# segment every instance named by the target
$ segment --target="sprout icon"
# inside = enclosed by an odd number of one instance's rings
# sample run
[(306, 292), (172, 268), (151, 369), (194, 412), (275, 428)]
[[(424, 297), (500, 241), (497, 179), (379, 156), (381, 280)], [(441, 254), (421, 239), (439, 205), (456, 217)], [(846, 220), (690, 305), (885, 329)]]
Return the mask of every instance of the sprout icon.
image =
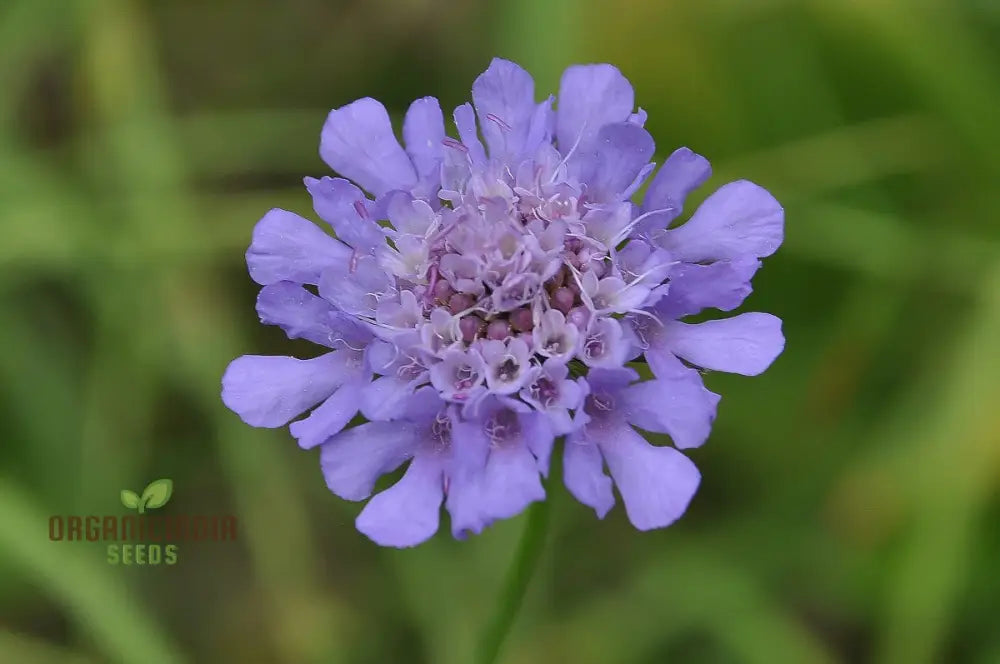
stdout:
[(143, 514), (147, 508), (160, 508), (168, 502), (172, 494), (173, 483), (171, 479), (156, 479), (144, 489), (141, 496), (135, 492), (127, 489), (121, 491), (120, 496), (122, 504), (129, 509), (137, 509), (139, 514)]

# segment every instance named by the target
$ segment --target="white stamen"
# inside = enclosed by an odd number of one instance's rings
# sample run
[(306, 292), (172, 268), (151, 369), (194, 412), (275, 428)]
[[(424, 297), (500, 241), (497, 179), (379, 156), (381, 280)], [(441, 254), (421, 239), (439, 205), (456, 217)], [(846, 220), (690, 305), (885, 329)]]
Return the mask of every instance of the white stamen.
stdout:
[(566, 164), (577, 148), (581, 140), (587, 124), (585, 121), (581, 128), (580, 132), (569, 152), (564, 157), (554, 170), (548, 184), (552, 184), (555, 180), (560, 168), (562, 168)]
[(628, 237), (632, 229), (642, 221), (654, 214), (673, 211), (676, 212), (676, 208), (669, 207), (647, 212), (639, 216), (623, 228), (612, 240), (611, 244), (616, 245), (622, 240)]
[(342, 337), (344, 336), (334, 333), (329, 334), (329, 339), (331, 343), (335, 343), (339, 342), (344, 346), (349, 349), (356, 352), (363, 352), (365, 349), (365, 347), (356, 348), (349, 343)]

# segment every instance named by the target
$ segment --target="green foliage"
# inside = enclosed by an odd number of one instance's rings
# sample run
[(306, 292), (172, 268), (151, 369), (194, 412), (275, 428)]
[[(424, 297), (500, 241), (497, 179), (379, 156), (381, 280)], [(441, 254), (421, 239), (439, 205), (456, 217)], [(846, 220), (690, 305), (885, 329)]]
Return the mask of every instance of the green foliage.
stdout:
[[(154, 2), (151, 0), (0, 3), (0, 661), (37, 662), (426, 662), (468, 664), (495, 609), (526, 515), (460, 543), (443, 534), (416, 550), (379, 550), (353, 529), (359, 507), (334, 498), (324, 488), (315, 453), (302, 453), (285, 432), (249, 429), (219, 402), (219, 380), (227, 362), (243, 353), (297, 354), (303, 347), (260, 325), (242, 259), (254, 222), (272, 206), (312, 214), (301, 176), (327, 174), (317, 155), (318, 132), (328, 109), (367, 94), (384, 100), (398, 119), (412, 97), (438, 95), (448, 107), (466, 100), (472, 79), (496, 53), (525, 63), (536, 74), (541, 95), (573, 62), (618, 63), (635, 87), (662, 158), (677, 145), (688, 145), (712, 158), (717, 186), (728, 179), (749, 178), (771, 189), (786, 206), (788, 240), (757, 277), (745, 309), (774, 312), (785, 320), (787, 351), (764, 377), (706, 376), (724, 398), (710, 443), (691, 454), (703, 470), (703, 485), (688, 515), (667, 531), (634, 533), (618, 506), (603, 522), (556, 487), (540, 566), (499, 660), (508, 664), (658, 664), (659, 662), (1000, 662), (995, 617), (1000, 606), (1000, 16), (988, 1), (678, 0), (440, 4), (425, 2)], [(103, 543), (48, 541), (47, 518), (161, 508), (171, 498), (171, 480), (157, 480), (141, 493), (117, 488), (168, 475), (178, 485), (169, 509), (193, 514), (234, 513), (240, 519), (237, 543), (182, 543), (177, 566), (108, 566)]]

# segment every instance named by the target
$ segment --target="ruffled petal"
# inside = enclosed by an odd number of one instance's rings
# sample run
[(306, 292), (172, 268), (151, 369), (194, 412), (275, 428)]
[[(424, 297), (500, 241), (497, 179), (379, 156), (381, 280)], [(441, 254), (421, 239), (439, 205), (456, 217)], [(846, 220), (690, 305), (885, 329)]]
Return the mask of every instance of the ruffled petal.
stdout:
[(373, 257), (364, 256), (353, 260), (349, 259), (331, 266), (324, 271), (320, 279), (319, 286), (320, 295), (348, 314), (373, 317), (379, 303), (383, 297), (395, 295), (394, 279), (381, 268)]
[(621, 197), (622, 200), (630, 199), (635, 192), (641, 187), (655, 168), (655, 162), (649, 162), (642, 167), (629, 186), (622, 192)]
[(685, 449), (699, 446), (707, 440), (715, 417), (720, 396), (706, 389), (699, 373), (682, 366), (673, 373), (654, 380), (648, 380), (631, 385), (624, 391), (626, 419), (633, 425), (648, 431), (669, 434), (678, 448)]
[(748, 256), (760, 258), (773, 254), (782, 243), (784, 215), (783, 209), (774, 197), (760, 186), (744, 180), (725, 185), (712, 194), (695, 212), (689, 221), (679, 227), (663, 232), (659, 240), (662, 246), (672, 252), (676, 259), (686, 262), (697, 262), (738, 258)]
[(644, 531), (668, 526), (677, 520), (686, 510), (700, 483), (700, 474), (694, 463), (676, 449), (651, 445), (629, 426), (621, 426), (612, 434), (604, 437), (598, 442), (604, 458), (622, 497), (630, 522), (638, 529)]
[(408, 399), (413, 395), (414, 389), (418, 381), (402, 379), (394, 375), (381, 377), (363, 387), (359, 395), (361, 412), (367, 419), (375, 421), (395, 419), (401, 417)]
[(478, 137), (475, 111), (471, 104), (467, 103), (457, 107), (454, 111), (453, 118), (462, 143), (468, 151), (468, 156), (472, 164), (480, 164), (486, 162), (486, 152)]
[(564, 482), (570, 493), (583, 504), (594, 509), (598, 517), (603, 519), (616, 502), (612, 490), (612, 481), (604, 472), (601, 454), (597, 445), (588, 441), (582, 433), (576, 433), (568, 436), (565, 443), (563, 460)]
[(653, 375), (658, 378), (667, 378), (687, 371), (697, 375), (697, 371), (686, 366), (671, 352), (668, 346), (661, 338), (657, 338), (644, 352), (643, 355)]
[(444, 401), (432, 386), (424, 386), (414, 391), (405, 401), (402, 407), (402, 416), (409, 421), (429, 425), (438, 417), (444, 415), (450, 416), (450, 411), (448, 403)]
[[(478, 420), (460, 420), (454, 422), (451, 435), (452, 440), (461, 442), (452, 446), (452, 479), (459, 483), (464, 478), (471, 478), (480, 475), (486, 465), (490, 450), (490, 441), (483, 430), (483, 422)], [(488, 408), (494, 399), (486, 399), (479, 405), (484, 408)]]
[(332, 226), (338, 239), (361, 252), (368, 253), (385, 246), (385, 234), (376, 222), (369, 216), (372, 204), (359, 189), (348, 181), (341, 178), (324, 177), (320, 179), (308, 177), (303, 181), (312, 197), (315, 211), (321, 218)]
[(441, 504), (443, 496), (443, 469), (439, 458), (425, 454), (419, 454), (414, 457), (402, 478), (391, 487), (377, 494), (369, 501), (356, 520), (357, 529), (379, 545), (402, 548), (415, 546), (432, 537), (438, 530)]
[(402, 422), (371, 422), (344, 430), (323, 444), (320, 456), (321, 466), (327, 485), (332, 492), (346, 500), (358, 501), (370, 496), (378, 477), (396, 469), (414, 454), (420, 442), (420, 438), (415, 427)]
[(325, 233), (313, 223), (293, 213), (279, 209), (272, 209), (255, 225), (250, 246), (246, 253), (246, 260), (251, 278), (260, 285), (269, 285), (283, 280), (304, 284), (317, 284), (324, 269), (349, 259), (351, 251), (347, 246)]
[(300, 285), (290, 282), (278, 282), (262, 288), (257, 299), (256, 308), (262, 324), (280, 326), (290, 339), (303, 338), (318, 344), (333, 347), (336, 342), (336, 334), (331, 324), (331, 316), (335, 310), (329, 302), (313, 294)]
[(438, 100), (432, 96), (415, 100), (410, 106), (404, 119), (403, 132), (406, 149), (420, 177), (437, 176), (443, 156), (443, 141), (445, 137), (443, 114)]
[(530, 74), (515, 63), (495, 57), (487, 70), (476, 79), (472, 88), (472, 97), (479, 120), (480, 130), (487, 143), (492, 157), (512, 157), (522, 154), (535, 108), (534, 97), (534, 81)]
[(618, 367), (614, 368), (594, 368), (586, 375), (586, 381), (589, 386), (591, 393), (605, 392), (610, 393), (616, 393), (623, 389), (631, 383), (639, 379), (639, 373), (629, 367)]
[(655, 145), (653, 138), (646, 130), (627, 122), (606, 125), (599, 130), (593, 152), (580, 151), (581, 181), (587, 184), (586, 196), (588, 201), (601, 203), (623, 200), (626, 192), (648, 164), (654, 153)]
[(634, 107), (634, 93), (631, 85), (618, 69), (608, 64), (590, 65), (577, 65), (567, 68), (562, 76), (558, 100), (556, 132), (559, 150), (565, 155), (576, 146), (577, 150), (590, 151), (601, 128), (607, 124), (627, 121)]
[(641, 209), (643, 213), (664, 210), (664, 212), (654, 213), (638, 224), (636, 230), (643, 234), (666, 228), (672, 220), (681, 214), (687, 196), (707, 181), (712, 171), (709, 161), (684, 146), (674, 151), (656, 174), (647, 190)]
[(691, 263), (680, 263), (671, 268), (669, 275), (669, 286), (663, 296), (656, 303), (655, 310), (665, 321), (696, 314), (707, 308), (714, 308), (724, 311), (730, 311), (741, 305), (752, 290), (751, 280), (761, 265), (761, 261), (751, 255), (729, 260), (719, 261), (706, 265)]
[(409, 158), (395, 137), (387, 111), (381, 103), (371, 98), (363, 98), (330, 112), (321, 133), (320, 155), (333, 170), (355, 182), (376, 197), (394, 189), (408, 189), (417, 183), (417, 175)]
[(405, 192), (396, 192), (388, 198), (385, 208), (386, 216), (396, 232), (406, 234), (418, 236), (424, 236), (436, 220), (434, 211), (425, 200), (418, 199)]
[(360, 391), (366, 381), (356, 380), (341, 386), (306, 418), (291, 423), (289, 430), (302, 449), (310, 449), (325, 442), (332, 436), (341, 432), (357, 413), (361, 404)]
[(492, 449), (481, 474), (453, 480), (450, 485), (447, 506), (452, 518), (452, 529), (455, 536), (460, 537), (469, 532), (477, 534), (497, 520), (509, 518), (521, 513), (530, 503), (545, 499), (545, 492), (541, 482), (535, 458), (526, 445), (515, 444)]
[(677, 321), (668, 322), (665, 332), (666, 342), (675, 354), (695, 365), (708, 369), (751, 376), (758, 375), (768, 368), (785, 347), (781, 320), (771, 314), (752, 312), (725, 319), (708, 321), (698, 324), (688, 324)]
[(326, 398), (350, 376), (346, 353), (335, 351), (313, 359), (301, 360), (293, 357), (246, 355), (231, 361), (222, 378), (222, 399), (225, 405), (239, 415), (243, 421), (252, 426), (270, 428), (280, 427)]
[(550, 144), (555, 124), (555, 114), (552, 107), (556, 97), (550, 95), (547, 99), (535, 106), (523, 148), (523, 155), (534, 155), (541, 144)]
[(491, 520), (510, 518), (520, 513), (532, 502), (544, 500), (545, 492), (541, 482), (536, 460), (527, 445), (512, 445), (492, 449), (484, 473), (482, 486), (486, 513)]
[(545, 413), (533, 412), (521, 414), (519, 418), (522, 429), (522, 436), (537, 462), (537, 471), (547, 478), (551, 453), (553, 447), (555, 436), (550, 418)]

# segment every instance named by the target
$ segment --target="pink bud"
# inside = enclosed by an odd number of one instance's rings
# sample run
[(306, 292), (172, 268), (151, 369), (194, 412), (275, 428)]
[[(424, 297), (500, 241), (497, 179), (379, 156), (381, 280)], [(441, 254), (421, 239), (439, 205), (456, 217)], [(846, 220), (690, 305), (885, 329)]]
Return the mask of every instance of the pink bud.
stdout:
[(475, 315), (470, 315), (463, 318), (459, 321), (459, 328), (464, 342), (469, 343), (473, 341), (483, 321)]
[(474, 304), (473, 298), (469, 295), (464, 293), (457, 293), (449, 297), (448, 304), (449, 310), (453, 313), (459, 313), (468, 309)]
[(510, 332), (509, 326), (507, 322), (502, 320), (494, 320), (487, 326), (487, 338), (494, 340), (504, 340), (509, 336)]
[(447, 301), (455, 292), (447, 281), (440, 280), (435, 283), (433, 292), (435, 297), (439, 300), (443, 302)]
[(560, 287), (552, 295), (550, 302), (553, 307), (564, 314), (568, 313), (573, 306), (575, 299), (575, 294), (569, 287)]
[(571, 323), (581, 330), (585, 329), (590, 317), (590, 312), (584, 307), (575, 307), (567, 315), (567, 322)]
[(526, 332), (531, 330), (534, 324), (531, 310), (526, 307), (513, 312), (510, 317), (510, 323), (513, 328), (521, 332)]

